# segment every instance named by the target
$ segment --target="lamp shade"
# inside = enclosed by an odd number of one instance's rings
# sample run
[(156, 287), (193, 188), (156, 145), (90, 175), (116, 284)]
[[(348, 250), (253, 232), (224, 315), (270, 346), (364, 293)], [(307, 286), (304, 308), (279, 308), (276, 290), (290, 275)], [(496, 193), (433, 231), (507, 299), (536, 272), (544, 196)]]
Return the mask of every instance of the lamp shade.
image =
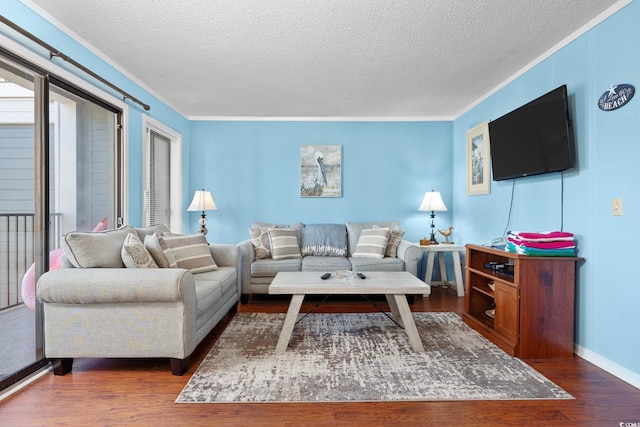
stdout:
[(446, 207), (439, 192), (431, 190), (425, 193), (424, 198), (419, 208), (419, 211), (447, 211)]
[(200, 211), (217, 210), (217, 207), (213, 198), (210, 192), (203, 189), (201, 190), (196, 190), (192, 201), (190, 205), (187, 210), (190, 211)]

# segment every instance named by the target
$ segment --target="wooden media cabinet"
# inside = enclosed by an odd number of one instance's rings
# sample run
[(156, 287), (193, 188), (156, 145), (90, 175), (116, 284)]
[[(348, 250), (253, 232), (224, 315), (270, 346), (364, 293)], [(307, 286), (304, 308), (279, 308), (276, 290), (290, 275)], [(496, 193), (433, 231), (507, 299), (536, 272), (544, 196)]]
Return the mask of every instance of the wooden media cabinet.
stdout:
[[(572, 358), (574, 349), (574, 308), (576, 263), (583, 259), (578, 257), (536, 257), (517, 254), (493, 248), (468, 244), (466, 250), (465, 310), (462, 317), (466, 323), (513, 356), (523, 358)], [(505, 274), (484, 265), (491, 262), (506, 265), (513, 275)]]

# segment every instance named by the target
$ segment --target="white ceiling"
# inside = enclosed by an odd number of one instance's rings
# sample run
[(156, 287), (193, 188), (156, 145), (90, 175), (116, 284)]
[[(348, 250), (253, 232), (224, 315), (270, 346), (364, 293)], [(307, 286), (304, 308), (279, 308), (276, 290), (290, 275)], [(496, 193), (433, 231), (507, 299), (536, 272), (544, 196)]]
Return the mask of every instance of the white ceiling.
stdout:
[(22, 0), (77, 38), (179, 112), (188, 118), (285, 117), (332, 118), (449, 119), (457, 116), (546, 53), (588, 28), (620, 6), (616, 0), (193, 0)]

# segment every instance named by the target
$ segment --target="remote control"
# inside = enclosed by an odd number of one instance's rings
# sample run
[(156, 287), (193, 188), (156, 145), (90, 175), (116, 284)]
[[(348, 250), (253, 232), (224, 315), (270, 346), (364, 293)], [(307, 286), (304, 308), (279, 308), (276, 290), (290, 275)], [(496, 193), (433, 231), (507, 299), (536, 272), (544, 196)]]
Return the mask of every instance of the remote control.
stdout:
[(326, 273), (322, 275), (321, 278), (323, 280), (324, 280), (328, 279), (331, 275), (331, 273)]
[(360, 277), (362, 279), (366, 279), (366, 276), (362, 273), (356, 273), (358, 277)]

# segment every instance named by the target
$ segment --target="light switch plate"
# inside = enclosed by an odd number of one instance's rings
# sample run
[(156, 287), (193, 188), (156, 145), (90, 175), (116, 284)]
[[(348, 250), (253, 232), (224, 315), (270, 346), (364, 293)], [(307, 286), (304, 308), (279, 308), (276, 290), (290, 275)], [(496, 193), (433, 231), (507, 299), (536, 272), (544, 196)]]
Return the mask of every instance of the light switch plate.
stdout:
[(616, 198), (612, 200), (612, 204), (613, 214), (615, 216), (621, 216), (623, 215), (622, 208), (622, 199), (620, 198)]

